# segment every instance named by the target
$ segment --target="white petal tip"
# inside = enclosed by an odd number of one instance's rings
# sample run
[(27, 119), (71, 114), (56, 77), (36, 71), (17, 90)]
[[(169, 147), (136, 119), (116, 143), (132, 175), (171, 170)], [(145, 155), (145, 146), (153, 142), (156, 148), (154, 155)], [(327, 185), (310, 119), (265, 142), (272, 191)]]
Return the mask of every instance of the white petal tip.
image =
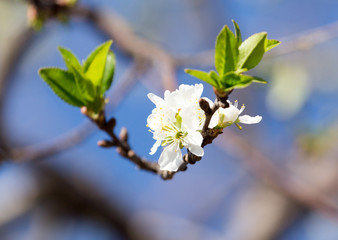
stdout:
[(262, 119), (262, 117), (258, 115), (254, 117), (249, 116), (247, 115), (243, 115), (245, 116), (240, 116), (239, 119), (240, 122), (246, 124), (255, 124), (259, 123)]

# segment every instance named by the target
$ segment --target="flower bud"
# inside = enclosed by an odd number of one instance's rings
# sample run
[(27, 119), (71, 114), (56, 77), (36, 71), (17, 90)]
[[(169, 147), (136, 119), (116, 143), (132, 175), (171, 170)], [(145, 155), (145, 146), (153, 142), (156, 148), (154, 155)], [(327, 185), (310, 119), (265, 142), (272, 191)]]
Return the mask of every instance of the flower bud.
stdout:
[(114, 142), (107, 140), (101, 140), (97, 142), (97, 145), (101, 147), (108, 148), (113, 146), (117, 146), (116, 145)]
[(205, 113), (205, 114), (210, 115), (211, 113), (211, 109), (209, 104), (205, 99), (201, 98), (200, 97), (199, 104), (201, 108)]
[(115, 118), (111, 118), (106, 124), (106, 126), (109, 131), (113, 131), (116, 125), (116, 119)]
[(128, 132), (126, 128), (124, 126), (122, 129), (121, 127), (120, 135), (119, 135), (121, 140), (125, 142), (129, 141), (128, 140)]

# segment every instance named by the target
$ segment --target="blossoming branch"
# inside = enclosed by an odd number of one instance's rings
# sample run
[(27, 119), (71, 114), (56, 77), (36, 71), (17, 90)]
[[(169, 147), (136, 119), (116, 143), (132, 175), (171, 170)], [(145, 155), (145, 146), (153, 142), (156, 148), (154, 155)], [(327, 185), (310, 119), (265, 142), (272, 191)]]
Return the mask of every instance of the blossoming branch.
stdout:
[[(209, 144), (221, 133), (223, 129), (234, 124), (241, 130), (240, 124), (252, 124), (259, 123), (263, 117), (258, 115), (254, 117), (246, 115), (240, 116), (244, 109), (244, 104), (239, 110), (237, 100), (233, 105), (228, 99), (233, 90), (248, 87), (252, 82), (266, 83), (266, 81), (258, 77), (243, 74), (247, 71), (257, 66), (266, 52), (277, 46), (280, 42), (276, 40), (269, 40), (265, 32), (257, 33), (242, 42), (241, 32), (237, 24), (234, 20), (235, 34), (226, 25), (217, 36), (215, 48), (215, 69), (208, 72), (197, 70), (185, 69), (187, 73), (205, 82), (213, 87), (216, 98), (214, 102), (202, 96), (203, 84), (187, 85), (181, 84), (178, 89), (172, 92), (165, 91), (163, 99), (149, 92), (148, 97), (156, 106), (147, 119), (147, 125), (150, 129), (155, 142), (150, 151), (151, 156), (162, 145), (163, 150), (157, 163), (141, 157), (134, 152), (128, 142), (128, 132), (126, 128), (122, 128), (119, 136), (115, 134), (116, 118), (106, 119), (105, 110), (105, 105), (108, 101), (105, 97), (105, 93), (112, 84), (115, 70), (115, 56), (110, 49), (112, 41), (107, 41), (99, 46), (81, 63), (71, 51), (61, 47), (58, 47), (67, 68), (67, 70), (51, 67), (43, 68), (39, 70), (40, 77), (47, 83), (57, 96), (69, 104), (81, 108), (81, 112), (109, 136), (110, 140), (99, 140), (98, 145), (102, 147), (115, 147), (121, 156), (131, 161), (141, 169), (158, 174), (164, 179), (171, 179), (177, 171), (185, 171), (188, 164), (194, 164), (204, 156), (204, 147)], [(186, 154), (181, 153), (186, 148)]]

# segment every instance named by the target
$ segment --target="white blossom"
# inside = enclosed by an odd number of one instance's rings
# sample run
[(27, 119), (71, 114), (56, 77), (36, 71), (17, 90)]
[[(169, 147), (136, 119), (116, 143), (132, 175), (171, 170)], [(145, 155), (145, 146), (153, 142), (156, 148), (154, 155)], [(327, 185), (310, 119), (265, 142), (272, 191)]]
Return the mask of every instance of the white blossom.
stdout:
[(181, 84), (178, 90), (172, 92), (166, 91), (163, 99), (151, 93), (147, 96), (156, 106), (147, 120), (147, 125), (151, 130), (153, 137), (156, 141), (151, 149), (150, 154), (154, 154), (161, 145), (164, 147), (159, 159), (160, 170), (177, 171), (180, 166), (183, 162), (181, 149), (185, 147), (190, 151), (197, 156), (203, 156), (204, 152), (201, 146), (203, 139), (200, 130), (202, 129), (205, 117), (203, 110), (200, 109), (199, 102), (203, 89), (203, 84), (196, 84), (192, 86)]
[(262, 117), (258, 115), (254, 117), (252, 117), (248, 115), (239, 116), (243, 111), (245, 108), (244, 104), (240, 109), (236, 108), (239, 106), (238, 105), (237, 99), (234, 104), (234, 105), (229, 101), (228, 100), (229, 106), (228, 108), (219, 108), (212, 117), (211, 122), (210, 120), (209, 128), (213, 128), (217, 126), (217, 127), (224, 128), (231, 125), (235, 123), (238, 128), (241, 129), (241, 127), (238, 123), (249, 124), (254, 124), (259, 123), (262, 119)]

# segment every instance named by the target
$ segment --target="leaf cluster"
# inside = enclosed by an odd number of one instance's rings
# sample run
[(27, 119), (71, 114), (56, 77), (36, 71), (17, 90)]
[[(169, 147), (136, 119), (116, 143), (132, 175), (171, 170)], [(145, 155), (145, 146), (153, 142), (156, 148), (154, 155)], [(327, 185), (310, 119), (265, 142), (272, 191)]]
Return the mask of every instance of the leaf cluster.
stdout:
[(215, 67), (216, 71), (205, 72), (198, 70), (186, 69), (185, 72), (210, 84), (220, 92), (228, 92), (234, 89), (247, 87), (253, 82), (266, 83), (266, 81), (258, 77), (242, 74), (245, 72), (257, 66), (265, 53), (281, 43), (277, 40), (268, 40), (266, 31), (254, 34), (242, 42), (241, 32), (237, 23), (233, 20), (235, 30), (235, 34), (225, 25), (218, 35), (216, 40), (215, 49)]
[(81, 64), (75, 55), (70, 51), (62, 47), (58, 48), (66, 65), (67, 70), (54, 67), (41, 68), (38, 73), (44, 81), (48, 84), (55, 94), (59, 96), (64, 101), (69, 104), (77, 107), (81, 107), (85, 106), (94, 113), (98, 113), (103, 109), (105, 102), (104, 95), (111, 85), (115, 69), (115, 62), (116, 64), (114, 53), (110, 49), (112, 42), (111, 40), (100, 45), (92, 52), (88, 56)]

